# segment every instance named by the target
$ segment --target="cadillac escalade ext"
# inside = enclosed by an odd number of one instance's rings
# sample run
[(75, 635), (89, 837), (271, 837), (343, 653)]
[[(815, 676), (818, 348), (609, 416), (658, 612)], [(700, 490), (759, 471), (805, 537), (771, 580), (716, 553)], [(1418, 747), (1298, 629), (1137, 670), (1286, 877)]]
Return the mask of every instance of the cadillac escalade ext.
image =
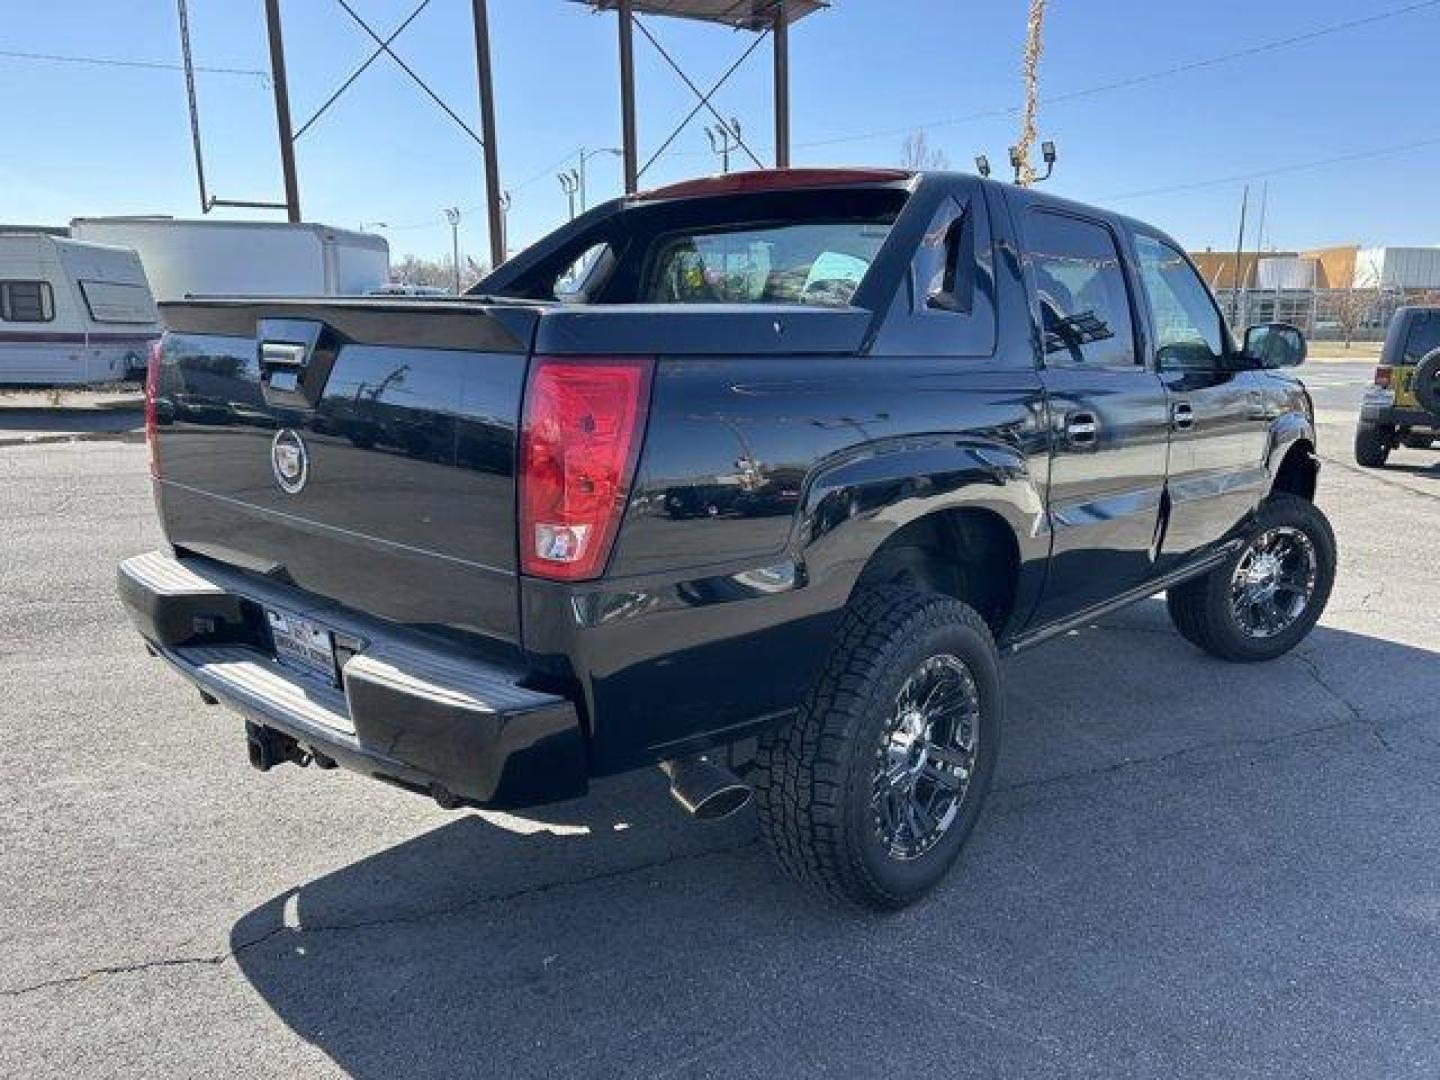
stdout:
[(198, 299), (169, 304), (148, 375), (150, 472), (168, 547), (120, 566), (119, 590), (148, 647), (215, 701), (242, 713), (252, 764), (344, 766), (456, 806), (520, 808), (581, 795), (591, 778), (659, 764), (679, 801), (699, 817), (728, 813), (754, 794), (761, 831), (788, 873), (832, 895), (881, 909), (909, 903), (942, 878), (972, 828), (996, 766), (1006, 709), (1000, 658), (1161, 591), (1178, 632), (1215, 658), (1258, 662), (1294, 648), (1320, 617), (1336, 572), (1334, 535), (1313, 501), (1317, 476), (1312, 403), (1288, 369), (1305, 356), (1300, 332), (1281, 323), (1252, 328), (1237, 345), (1205, 285), (1174, 240), (1140, 221), (972, 176), (869, 170), (788, 170), (686, 182), (597, 207), (499, 268), (464, 297), (302, 300)]

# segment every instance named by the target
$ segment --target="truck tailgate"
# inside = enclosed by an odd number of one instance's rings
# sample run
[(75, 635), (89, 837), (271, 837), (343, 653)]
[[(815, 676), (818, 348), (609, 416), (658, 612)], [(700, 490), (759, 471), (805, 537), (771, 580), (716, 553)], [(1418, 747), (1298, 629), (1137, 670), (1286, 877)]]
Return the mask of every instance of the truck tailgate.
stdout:
[(510, 641), (518, 639), (515, 506), (516, 438), (529, 348), (538, 314), (526, 305), (388, 300), (339, 301), (192, 301), (161, 306), (167, 329), (155, 389), (156, 494), (167, 537), (175, 547), (259, 572), (361, 611), (420, 627), (456, 629)]

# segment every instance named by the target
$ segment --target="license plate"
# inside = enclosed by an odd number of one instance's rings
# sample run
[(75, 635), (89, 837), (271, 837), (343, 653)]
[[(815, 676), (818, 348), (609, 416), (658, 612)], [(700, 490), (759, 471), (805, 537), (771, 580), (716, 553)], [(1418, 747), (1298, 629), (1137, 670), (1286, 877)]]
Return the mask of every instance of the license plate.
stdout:
[(266, 617), (277, 658), (280, 662), (309, 674), (317, 675), (334, 684), (336, 670), (333, 643), (330, 631), (321, 625), (288, 612), (266, 608)]

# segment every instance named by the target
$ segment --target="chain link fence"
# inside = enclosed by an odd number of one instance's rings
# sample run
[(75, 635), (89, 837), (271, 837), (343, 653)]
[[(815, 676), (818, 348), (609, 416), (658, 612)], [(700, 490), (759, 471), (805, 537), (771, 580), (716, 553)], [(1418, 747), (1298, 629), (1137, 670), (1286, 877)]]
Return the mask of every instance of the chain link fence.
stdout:
[(1287, 322), (1299, 327), (1311, 341), (1381, 342), (1384, 338), (1390, 321), (1398, 307), (1419, 304), (1440, 304), (1440, 290), (1367, 289), (1250, 289), (1239, 290), (1221, 289), (1216, 291), (1217, 300), (1236, 334), (1243, 334), (1244, 327), (1267, 322)]

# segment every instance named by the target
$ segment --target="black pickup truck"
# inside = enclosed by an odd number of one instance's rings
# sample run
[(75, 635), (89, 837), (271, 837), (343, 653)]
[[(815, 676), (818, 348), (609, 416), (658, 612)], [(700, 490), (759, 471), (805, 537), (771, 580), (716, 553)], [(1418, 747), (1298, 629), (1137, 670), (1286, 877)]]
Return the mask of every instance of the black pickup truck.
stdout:
[(148, 380), (151, 473), (169, 548), (124, 562), (119, 591), (148, 645), (215, 701), (242, 712), (253, 764), (341, 765), (430, 796), (444, 806), (524, 807), (583, 794), (590, 778), (660, 764), (680, 802), (700, 817), (734, 811), (754, 792), (761, 828), (787, 872), (830, 893), (881, 908), (910, 902), (943, 876), (973, 826), (996, 764), (1005, 709), (1000, 658), (1162, 590), (1180, 634), (1227, 661), (1269, 660), (1296, 646), (1318, 619), (1334, 581), (1335, 539), (1313, 500), (1318, 473), (1311, 401), (1287, 368), (1305, 356), (1299, 331), (1279, 324), (1253, 328), (1238, 347), (1206, 288), (1176, 243), (1140, 221), (969, 176), (870, 170), (790, 170), (687, 182), (594, 208), (453, 299), (276, 300), (200, 299), (167, 305)]

